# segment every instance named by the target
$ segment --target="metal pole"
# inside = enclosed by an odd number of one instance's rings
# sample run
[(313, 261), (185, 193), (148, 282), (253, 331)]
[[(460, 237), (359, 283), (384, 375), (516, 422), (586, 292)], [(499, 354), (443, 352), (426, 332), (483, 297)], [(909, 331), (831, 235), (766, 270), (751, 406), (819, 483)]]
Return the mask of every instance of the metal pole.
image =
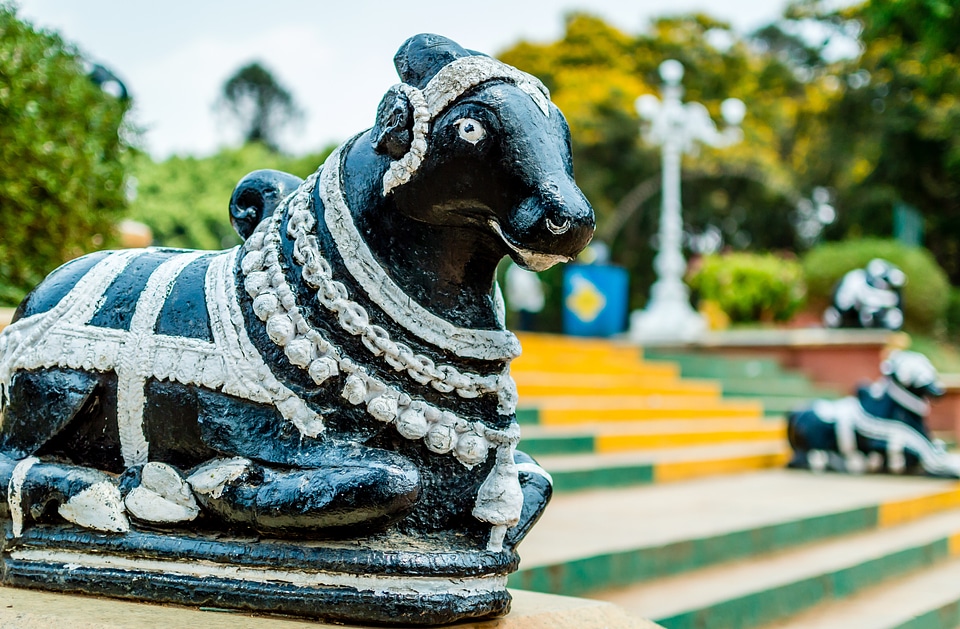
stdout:
[[(690, 342), (700, 338), (706, 330), (706, 321), (690, 305), (688, 288), (682, 280), (687, 267), (682, 252), (682, 229), (680, 173), (682, 153), (696, 141), (722, 147), (739, 139), (739, 129), (729, 129), (723, 134), (719, 133), (701, 106), (685, 107), (681, 101), (683, 68), (679, 61), (669, 60), (660, 65), (660, 74), (664, 81), (662, 103), (653, 97), (640, 97), (637, 104), (640, 115), (650, 121), (652, 127), (647, 139), (661, 145), (662, 163), (662, 198), (659, 229), (659, 250), (653, 263), (658, 277), (651, 289), (651, 295), (647, 309), (631, 313), (630, 338), (636, 342), (644, 344)], [(742, 103), (737, 102), (727, 110), (737, 110), (742, 119)]]

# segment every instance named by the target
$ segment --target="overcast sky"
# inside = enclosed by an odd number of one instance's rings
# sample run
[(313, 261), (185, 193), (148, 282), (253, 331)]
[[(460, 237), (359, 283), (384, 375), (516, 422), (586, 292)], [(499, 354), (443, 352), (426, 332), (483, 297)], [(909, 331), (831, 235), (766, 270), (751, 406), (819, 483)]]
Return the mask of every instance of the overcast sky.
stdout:
[(237, 142), (224, 121), (215, 115), (213, 106), (223, 82), (242, 65), (258, 59), (290, 90), (305, 114), (302, 124), (283, 144), (296, 154), (316, 150), (371, 126), (379, 98), (397, 79), (391, 60), (399, 45), (408, 37), (419, 32), (432, 32), (448, 36), (467, 48), (495, 54), (522, 39), (547, 43), (561, 36), (564, 14), (580, 9), (600, 16), (628, 33), (641, 32), (654, 16), (701, 11), (729, 22), (742, 33), (777, 19), (786, 0), (485, 0), (481, 2), (340, 0), (335, 2), (184, 0), (82, 0), (18, 0), (21, 16), (39, 26), (57, 31), (91, 60), (109, 67), (123, 80), (135, 99), (134, 121), (145, 130), (145, 147), (158, 159), (174, 153), (206, 155), (223, 145)]

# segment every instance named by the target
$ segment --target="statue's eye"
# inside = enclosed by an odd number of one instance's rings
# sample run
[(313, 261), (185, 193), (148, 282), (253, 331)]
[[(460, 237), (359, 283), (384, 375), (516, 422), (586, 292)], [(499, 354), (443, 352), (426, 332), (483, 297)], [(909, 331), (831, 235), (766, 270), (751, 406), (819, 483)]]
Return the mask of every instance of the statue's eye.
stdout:
[(466, 141), (475, 144), (482, 140), (486, 135), (486, 131), (480, 122), (471, 118), (463, 118), (456, 121), (456, 125), (458, 130), (459, 136)]

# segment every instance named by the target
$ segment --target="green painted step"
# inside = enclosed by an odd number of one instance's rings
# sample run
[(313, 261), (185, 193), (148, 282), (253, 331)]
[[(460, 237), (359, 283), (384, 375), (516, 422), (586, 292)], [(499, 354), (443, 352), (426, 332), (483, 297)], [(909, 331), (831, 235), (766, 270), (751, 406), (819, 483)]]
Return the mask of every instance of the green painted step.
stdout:
[(930, 479), (824, 476), (789, 470), (771, 470), (740, 475), (735, 482), (715, 476), (680, 483), (557, 495), (521, 548), (521, 570), (510, 577), (509, 586), (557, 594), (578, 595), (660, 579), (735, 560), (742, 560), (856, 532), (872, 531), (906, 513), (917, 518), (917, 506), (944, 507), (944, 496), (960, 499), (955, 483)]
[(877, 526), (877, 507), (873, 506), (795, 520), (703, 538), (684, 540), (662, 546), (638, 548), (584, 558), (558, 564), (522, 569), (510, 577), (508, 585), (515, 588), (575, 596), (593, 593), (599, 590), (627, 586), (640, 582), (690, 571), (722, 562), (749, 557), (854, 532), (868, 530)]
[(957, 577), (960, 572), (960, 558), (954, 557), (931, 568), (869, 588), (843, 600), (826, 602), (789, 619), (764, 626), (764, 629), (814, 629), (856, 627), (860, 629), (954, 629), (960, 625), (960, 581)]
[(699, 378), (712, 378), (720, 381), (724, 398), (737, 397), (760, 400), (767, 416), (784, 415), (797, 408), (805, 406), (815, 399), (835, 399), (843, 395), (830, 387), (817, 386), (803, 374), (782, 369), (775, 359), (734, 357), (676, 352), (659, 352), (652, 350), (647, 352), (649, 358), (674, 361), (680, 365), (682, 377)]
[(678, 364), (684, 377), (709, 378), (713, 379), (734, 378), (757, 378), (778, 377), (785, 372), (775, 359), (765, 358), (747, 358), (677, 352), (665, 352), (650, 348), (645, 348), (644, 353), (645, 360), (674, 362)]
[(771, 441), (737, 442), (732, 443), (594, 454), (590, 453), (549, 455), (539, 455), (538, 462), (552, 475), (554, 492), (563, 493), (629, 487), (673, 480), (701, 476), (750, 471), (786, 465), (785, 447), (779, 440)]
[(516, 408), (516, 418), (519, 424), (524, 425), (532, 425), (539, 424), (539, 411), (535, 408)]
[(761, 591), (657, 620), (666, 629), (745, 629), (758, 626), (767, 621), (792, 615), (831, 597), (843, 598), (882, 582), (885, 579), (907, 574), (915, 570), (930, 566), (948, 557), (948, 539), (944, 537), (928, 543), (909, 548), (834, 571), (827, 572), (778, 587)]
[(784, 416), (795, 410), (807, 407), (818, 397), (796, 397), (776, 396), (772, 397), (764, 396), (754, 396), (754, 397), (743, 396), (744, 399), (759, 400), (762, 405), (765, 417)]
[(536, 457), (547, 455), (584, 454), (595, 452), (595, 439), (593, 435), (552, 435), (554, 436), (522, 437), (518, 448), (526, 453)]
[(841, 395), (834, 389), (814, 385), (810, 380), (802, 376), (792, 375), (766, 379), (726, 378), (721, 379), (723, 396), (762, 396), (767, 397), (780, 396), (805, 398), (835, 398)]
[(727, 565), (720, 565), (616, 591), (593, 594), (598, 598), (619, 604), (634, 612), (640, 610), (667, 629), (749, 629), (782, 620), (828, 601), (842, 599), (883, 583), (936, 565), (951, 558), (951, 541), (960, 531), (960, 510), (952, 510), (896, 527), (870, 531)]

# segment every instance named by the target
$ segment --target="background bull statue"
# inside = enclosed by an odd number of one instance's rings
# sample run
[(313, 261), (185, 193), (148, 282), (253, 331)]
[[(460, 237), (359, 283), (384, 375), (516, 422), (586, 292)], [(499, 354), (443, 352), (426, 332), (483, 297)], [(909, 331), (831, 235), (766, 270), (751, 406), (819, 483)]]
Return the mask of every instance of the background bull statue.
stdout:
[(807, 409), (792, 413), (788, 418), (788, 439), (795, 452), (789, 467), (812, 469), (816, 471), (832, 470), (859, 474), (864, 472), (917, 473), (960, 479), (960, 457), (946, 452), (941, 441), (932, 441), (924, 422), (930, 411), (929, 398), (944, 394), (937, 371), (924, 355), (908, 351), (894, 351), (881, 366), (882, 378), (868, 386), (860, 388), (854, 396), (833, 401), (819, 400)]
[(852, 270), (846, 273), (834, 288), (831, 306), (827, 307), (822, 317), (825, 326), (829, 328), (875, 328), (893, 330), (898, 330), (902, 327), (904, 320), (901, 291), (907, 280), (906, 276), (898, 267), (883, 259), (877, 258), (870, 261), (865, 268)]
[(539, 516), (551, 494), (550, 476), (517, 449), (516, 392), (508, 367), (521, 348), (506, 329), (494, 271), (504, 254), (532, 271), (572, 259), (589, 241), (595, 224), (592, 209), (573, 181), (568, 125), (538, 79), (438, 36), (421, 34), (405, 42), (394, 59), (402, 81), (383, 96), (373, 128), (347, 141), (307, 180), (260, 170), (239, 183), (229, 209), (245, 245), (223, 252), (150, 249), (95, 253), (55, 270), (19, 307), (13, 324), (0, 335), (0, 515), (8, 520), (2, 556), (6, 584), (307, 615), (337, 620), (430, 624), (501, 614), (510, 608), (505, 578), (517, 565), (516, 546)]

